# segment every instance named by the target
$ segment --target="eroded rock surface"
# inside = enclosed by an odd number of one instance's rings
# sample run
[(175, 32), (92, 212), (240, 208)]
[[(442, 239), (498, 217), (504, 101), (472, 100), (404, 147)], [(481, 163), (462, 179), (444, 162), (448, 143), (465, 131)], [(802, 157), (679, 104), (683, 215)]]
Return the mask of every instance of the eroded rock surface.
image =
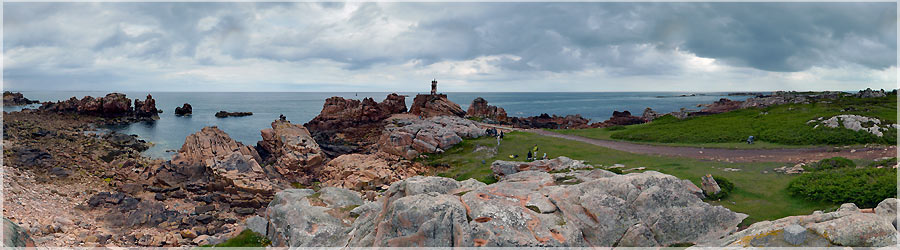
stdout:
[(328, 162), (320, 173), (324, 185), (349, 189), (358, 191), (367, 190), (378, 190), (383, 186), (387, 186), (394, 182), (414, 176), (423, 173), (426, 169), (422, 164), (409, 161), (400, 161), (393, 159), (385, 159), (391, 157), (379, 154), (346, 154), (338, 157)]
[(17, 106), (30, 104), (39, 103), (39, 100), (31, 100), (24, 97), (24, 95), (18, 92), (14, 92), (4, 91), (3, 94), (3, 106)]
[[(830, 247), (843, 246), (866, 247), (875, 247), (896, 246), (898, 231), (893, 224), (896, 218), (896, 211), (897, 199), (891, 198), (883, 201), (879, 204), (874, 213), (864, 213), (852, 204), (844, 204), (838, 211), (826, 213), (816, 212), (810, 215), (792, 216), (772, 221), (764, 221), (755, 223), (746, 229), (723, 238), (705, 243), (699, 246), (728, 247)], [(797, 230), (796, 227), (801, 227), (805, 230)]]
[(570, 129), (589, 128), (589, 120), (579, 115), (574, 115), (560, 116), (554, 115), (542, 114), (538, 116), (528, 117), (512, 117), (510, 122), (516, 127), (523, 128), (536, 128), (559, 129)]
[(509, 123), (509, 118), (505, 110), (501, 107), (489, 105), (485, 99), (478, 97), (472, 101), (466, 112), (466, 118), (479, 118), (488, 123)]
[(275, 168), (281, 176), (296, 179), (308, 174), (312, 172), (323, 164), (327, 157), (322, 150), (305, 127), (291, 123), (285, 120), (277, 120), (271, 123), (271, 129), (265, 129), (261, 131), (262, 140), (257, 143), (262, 155), (266, 156), (265, 162)]
[(454, 116), (461, 117), (465, 116), (466, 112), (462, 110), (459, 105), (447, 99), (447, 94), (436, 94), (432, 95), (428, 94), (420, 94), (415, 97), (412, 105), (410, 109), (410, 113), (415, 115), (424, 117), (445, 116)]
[(523, 171), (535, 171), (552, 172), (572, 169), (570, 170), (593, 168), (593, 166), (585, 164), (584, 161), (574, 160), (564, 156), (552, 159), (531, 161), (532, 162), (506, 161), (500, 160), (494, 161), (491, 165), (491, 169), (496, 179), (501, 180), (510, 175)]
[[(509, 175), (498, 183), (485, 185), (473, 180), (460, 182), (449, 178), (417, 176), (393, 183), (379, 200), (362, 204), (348, 211), (352, 219), (328, 213), (341, 206), (326, 201), (316, 202), (312, 191), (293, 190), (279, 193), (280, 198), (270, 204), (270, 211), (291, 211), (292, 216), (269, 216), (270, 232), (283, 232), (268, 235), (277, 246), (377, 247), (382, 246), (420, 247), (523, 246), (665, 246), (677, 243), (696, 243), (717, 239), (734, 231), (745, 215), (733, 212), (721, 206), (712, 206), (700, 200), (701, 191), (689, 181), (652, 171), (617, 176), (604, 170), (592, 170), (605, 172), (579, 184), (565, 185), (556, 182), (549, 173), (534, 171), (524, 171)], [(282, 236), (294, 232), (291, 238)], [(360, 203), (341, 203), (355, 205)]]
[(393, 119), (390, 124), (386, 125), (378, 144), (379, 144), (381, 151), (408, 159), (412, 159), (423, 153), (439, 153), (461, 142), (465, 138), (476, 138), (485, 135), (486, 130), (477, 126), (473, 121), (455, 116), (438, 116), (425, 119), (404, 118), (398, 119)]
[(339, 97), (327, 98), (320, 114), (304, 125), (310, 132), (327, 155), (331, 157), (336, 157), (340, 155), (365, 151), (367, 147), (377, 141), (384, 125), (384, 120), (392, 115), (406, 112), (405, 96), (391, 93), (382, 102), (376, 103), (372, 98), (365, 98), (361, 101)]
[(829, 128), (837, 128), (841, 127), (855, 131), (862, 131), (870, 133), (879, 137), (882, 137), (887, 130), (892, 129), (898, 129), (898, 124), (882, 124), (880, 119), (856, 115), (838, 115), (827, 119), (820, 118), (807, 121), (807, 124), (815, 124), (813, 128), (818, 128), (820, 125)]

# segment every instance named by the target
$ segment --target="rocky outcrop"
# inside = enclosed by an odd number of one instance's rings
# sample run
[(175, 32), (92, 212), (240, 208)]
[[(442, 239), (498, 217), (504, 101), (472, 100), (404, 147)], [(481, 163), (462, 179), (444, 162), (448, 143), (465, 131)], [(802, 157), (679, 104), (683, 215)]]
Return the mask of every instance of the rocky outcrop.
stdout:
[(720, 239), (701, 244), (699, 246), (726, 247), (835, 247), (839, 246), (872, 247), (897, 246), (896, 211), (897, 199), (890, 198), (883, 201), (874, 209), (874, 213), (864, 213), (853, 204), (844, 204), (838, 211), (826, 213), (817, 211), (810, 215), (792, 216), (772, 221), (765, 221), (754, 223), (746, 229)]
[(710, 104), (702, 105), (703, 109), (696, 113), (691, 115), (703, 115), (723, 113), (733, 111), (741, 108), (743, 103), (742, 101), (735, 101), (725, 98), (721, 98), (721, 99)]
[(536, 128), (559, 129), (570, 129), (589, 128), (589, 120), (578, 115), (568, 115), (563, 117), (555, 115), (551, 116), (547, 114), (540, 114), (542, 115), (522, 118), (518, 117), (512, 117), (510, 122), (514, 127), (523, 128)]
[(884, 124), (883, 126), (880, 119), (856, 115), (838, 115), (825, 120), (823, 117), (807, 121), (807, 124), (815, 124), (814, 129), (819, 127), (821, 125), (828, 128), (836, 128), (841, 127), (855, 131), (862, 131), (870, 133), (879, 137), (883, 136), (885, 132), (892, 128), (897, 130), (898, 126), (897, 124)]
[(265, 129), (261, 131), (262, 141), (257, 142), (257, 147), (264, 158), (264, 162), (276, 169), (280, 175), (295, 180), (311, 173), (323, 164), (326, 159), (326, 156), (305, 127), (291, 123), (285, 120), (277, 120), (271, 123), (271, 129)]
[(412, 105), (410, 109), (410, 113), (423, 117), (446, 116), (454, 116), (461, 117), (465, 116), (466, 112), (462, 110), (459, 105), (447, 99), (447, 94), (436, 94), (432, 95), (428, 94), (420, 94), (415, 97)]
[[(566, 246), (577, 247), (600, 246), (666, 246), (676, 243), (697, 243), (717, 239), (734, 231), (745, 215), (732, 212), (722, 206), (712, 206), (700, 200), (701, 190), (688, 181), (652, 171), (617, 176), (604, 170), (592, 170), (607, 173), (575, 185), (556, 183), (550, 174), (536, 171), (525, 171), (509, 175), (499, 182), (489, 185), (472, 180), (459, 182), (449, 178), (416, 176), (392, 184), (380, 199), (374, 202), (359, 203), (353, 195), (332, 195), (329, 202), (324, 194), (317, 195), (310, 190), (289, 190), (278, 194), (281, 198), (272, 201), (269, 210), (269, 236), (274, 246), (353, 247), (469, 247), (476, 246), (499, 247), (523, 246), (540, 247)], [(333, 211), (341, 207), (349, 211), (349, 216)]]
[(405, 96), (391, 93), (380, 103), (376, 103), (371, 97), (360, 100), (345, 99), (341, 97), (332, 97), (327, 99), (320, 114), (305, 125), (328, 156), (333, 157), (345, 154), (363, 151), (367, 147), (377, 141), (384, 125), (384, 120), (394, 114), (406, 112)]
[(370, 190), (379, 190), (394, 182), (424, 173), (426, 169), (421, 163), (416, 163), (408, 161), (399, 161), (392, 159), (385, 159), (390, 157), (379, 154), (346, 154), (329, 161), (320, 173), (323, 185), (328, 186), (344, 188), (357, 191)]
[(223, 131), (214, 126), (201, 128), (201, 131), (187, 136), (182, 147), (173, 158), (172, 163), (185, 166), (196, 165), (204, 166), (212, 160), (218, 159), (222, 159), (234, 152), (246, 155), (258, 162), (263, 161), (254, 147), (247, 146), (234, 140)]
[(3, 106), (16, 106), (32, 104), (39, 103), (39, 100), (30, 100), (24, 97), (24, 95), (18, 92), (14, 92), (4, 91), (3, 94)]
[(506, 176), (525, 171), (532, 171), (555, 172), (566, 170), (572, 170), (593, 168), (593, 166), (585, 164), (584, 161), (574, 160), (564, 156), (560, 156), (560, 157), (552, 159), (532, 161), (530, 162), (506, 161), (500, 160), (494, 161), (491, 165), (491, 169), (496, 179), (503, 180)]
[(657, 112), (648, 107), (648, 108), (645, 109), (641, 117), (643, 119), (648, 122), (660, 117), (664, 115)]
[(506, 112), (503, 108), (495, 106), (488, 105), (488, 102), (484, 99), (480, 97), (474, 99), (466, 112), (466, 118), (478, 118), (487, 123), (509, 123), (509, 118)]
[(65, 101), (60, 101), (55, 103), (51, 102), (47, 102), (43, 103), (39, 110), (52, 112), (67, 113), (74, 113), (107, 117), (117, 117), (129, 115), (133, 113), (131, 105), (131, 100), (127, 98), (125, 94), (117, 93), (111, 93), (101, 98), (96, 98), (87, 96), (79, 100), (73, 97)]
[(3, 220), (3, 232), (2, 247), (7, 247), (11, 248), (16, 247), (35, 247), (34, 241), (31, 238), (27, 231), (19, 226), (15, 223), (4, 217)]
[(882, 89), (877, 91), (870, 88), (867, 88), (867, 89), (859, 91), (855, 96), (862, 98), (877, 98), (884, 97), (888, 94)]
[(155, 117), (157, 120), (159, 111), (156, 107), (155, 101), (149, 93), (144, 101), (137, 99), (134, 100), (134, 108), (135, 116), (142, 117)]
[(232, 112), (224, 111), (220, 111), (216, 113), (215, 114), (214, 116), (218, 118), (237, 117), (250, 116), (254, 114), (251, 112)]
[(174, 112), (176, 116), (177, 115), (182, 116), (187, 115), (191, 115), (192, 113), (192, 106), (188, 103), (184, 103), (182, 107), (176, 107)]
[(278, 185), (275, 180), (270, 180), (267, 174), (254, 158), (237, 152), (233, 152), (222, 159), (214, 159), (212, 163), (208, 164), (207, 166), (212, 174), (234, 188), (244, 192), (255, 193), (273, 193), (276, 189)]
[(591, 124), (591, 127), (600, 127), (623, 126), (636, 124), (640, 124), (646, 122), (643, 118), (631, 115), (630, 111), (624, 111), (620, 112), (618, 111), (614, 111), (611, 118), (607, 120), (600, 123)]
[(364, 202), (358, 194), (344, 189), (327, 187), (316, 192), (309, 189), (289, 189), (277, 193), (266, 210), (267, 224), (267, 236), (272, 242), (273, 246), (310, 247), (323, 246), (345, 246), (350, 237), (354, 217), (350, 215)]
[(465, 138), (477, 138), (485, 135), (486, 130), (477, 126), (473, 121), (454, 116), (438, 116), (425, 119), (405, 118), (392, 120), (390, 124), (386, 125), (378, 144), (381, 151), (408, 159), (412, 159), (423, 153), (439, 153), (461, 142)]

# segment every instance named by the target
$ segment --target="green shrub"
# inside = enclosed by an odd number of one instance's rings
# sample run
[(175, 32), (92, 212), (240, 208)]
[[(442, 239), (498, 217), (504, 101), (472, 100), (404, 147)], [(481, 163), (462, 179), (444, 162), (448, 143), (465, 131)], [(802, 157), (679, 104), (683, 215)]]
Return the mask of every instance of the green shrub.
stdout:
[(726, 198), (730, 192), (734, 190), (734, 184), (729, 180), (723, 177), (719, 176), (713, 176), (713, 178), (719, 186), (721, 190), (719, 193), (711, 195), (707, 195), (708, 199), (712, 200), (716, 200), (724, 198)]
[(789, 183), (787, 190), (794, 196), (814, 201), (832, 202), (837, 204), (846, 203), (854, 203), (861, 207), (874, 207), (884, 199), (897, 196), (897, 170), (892, 168), (863, 168), (859, 169), (853, 168), (836, 168), (801, 175)]
[(606, 170), (616, 174), (620, 174), (619, 175), (623, 174), (623, 170), (622, 172), (621, 168), (611, 168), (607, 169), (604, 170)]
[(887, 159), (872, 162), (867, 166), (872, 167), (882, 166), (885, 167), (892, 167), (897, 165), (897, 158), (895, 157)]
[(851, 167), (856, 167), (856, 164), (852, 160), (842, 157), (834, 157), (830, 158), (824, 159), (818, 162), (807, 165), (804, 169), (811, 172), (831, 169), (846, 168)]

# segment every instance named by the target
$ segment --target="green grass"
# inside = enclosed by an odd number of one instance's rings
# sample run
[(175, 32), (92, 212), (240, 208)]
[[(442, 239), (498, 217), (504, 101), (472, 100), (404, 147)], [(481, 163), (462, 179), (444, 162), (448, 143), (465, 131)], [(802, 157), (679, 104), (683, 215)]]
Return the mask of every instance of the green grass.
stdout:
[(202, 247), (247, 247), (262, 248), (270, 245), (271, 243), (266, 237), (258, 233), (252, 231), (248, 229), (246, 229), (236, 236), (222, 243), (214, 245), (207, 245)]
[[(700, 177), (709, 174), (725, 177), (733, 182), (735, 187), (728, 197), (719, 201), (708, 201), (712, 204), (721, 205), (734, 211), (748, 214), (745, 224), (763, 220), (772, 220), (793, 215), (809, 214), (814, 211), (837, 207), (834, 203), (808, 201), (790, 196), (786, 190), (788, 184), (795, 176), (774, 173), (771, 169), (786, 165), (781, 163), (724, 163), (682, 158), (640, 155), (615, 150), (584, 143), (522, 132), (511, 132), (506, 135), (496, 155), (489, 154), (484, 151), (474, 152), (475, 146), (495, 147), (497, 142), (495, 138), (468, 139), (440, 155), (431, 155), (424, 163), (431, 165), (448, 165), (453, 167), (437, 175), (462, 180), (473, 178), (490, 184), (496, 181), (492, 176), (490, 165), (494, 160), (511, 160), (507, 156), (511, 154), (520, 154), (519, 160), (523, 160), (527, 151), (536, 144), (540, 145), (541, 155), (546, 152), (549, 158), (564, 156), (585, 161), (589, 164), (608, 166), (615, 164), (625, 164), (626, 168), (643, 167), (692, 181), (699, 187)], [(742, 170), (735, 172), (725, 172), (723, 168), (736, 168)]]
[[(688, 118), (680, 120), (671, 116), (665, 116), (646, 124), (628, 126), (611, 130), (603, 128), (576, 130), (560, 130), (556, 132), (600, 139), (609, 139), (656, 143), (669, 143), (674, 146), (691, 146), (737, 148), (779, 148), (827, 145), (848, 145), (874, 143), (889, 145), (897, 145), (897, 130), (892, 128), (879, 137), (863, 131), (854, 131), (843, 128), (827, 128), (823, 126), (813, 129), (814, 125), (806, 122), (821, 117), (825, 119), (842, 114), (852, 114), (878, 118), (885, 124), (897, 123), (897, 103), (896, 94), (881, 98), (864, 98), (846, 97), (828, 102), (818, 102), (807, 104), (793, 104), (779, 105), (766, 108), (756, 108), (742, 109), (720, 114)], [(756, 144), (748, 145), (744, 143), (749, 135), (756, 136)]]
[(596, 139), (618, 141), (623, 141), (640, 144), (665, 146), (680, 147), (722, 148), (731, 149), (773, 149), (796, 148), (806, 148), (827, 146), (829, 145), (787, 145), (761, 141), (755, 141), (752, 145), (745, 142), (728, 142), (706, 143), (686, 143), (670, 142), (632, 141), (621, 139), (615, 139), (610, 136), (614, 133), (629, 130), (638, 130), (650, 124), (636, 124), (638, 125), (621, 126), (621, 129), (610, 130), (606, 128), (572, 129), (544, 129), (546, 130), (562, 134), (579, 136)]

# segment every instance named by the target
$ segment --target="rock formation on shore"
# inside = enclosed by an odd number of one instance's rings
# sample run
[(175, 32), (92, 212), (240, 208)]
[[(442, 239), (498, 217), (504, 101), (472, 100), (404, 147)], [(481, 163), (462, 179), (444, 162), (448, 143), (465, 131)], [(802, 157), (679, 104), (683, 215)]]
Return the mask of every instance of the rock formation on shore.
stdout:
[(589, 124), (590, 120), (584, 118), (580, 115), (574, 115), (560, 116), (554, 115), (542, 114), (538, 116), (520, 118), (522, 117), (511, 117), (510, 122), (514, 127), (525, 128), (535, 128), (558, 129), (569, 129), (590, 128)]
[(462, 142), (463, 138), (476, 138), (485, 135), (486, 130), (477, 126), (473, 121), (455, 116), (438, 116), (425, 119), (405, 118), (392, 120), (390, 124), (386, 125), (378, 144), (381, 151), (408, 159), (413, 159), (423, 153), (440, 153), (456, 144)]
[(660, 117), (664, 115), (655, 111), (649, 107), (647, 107), (643, 112), (641, 118), (648, 122)]
[(24, 95), (18, 92), (14, 92), (4, 91), (3, 94), (3, 106), (16, 106), (32, 104), (39, 103), (39, 100), (30, 100), (24, 97)]
[(329, 161), (320, 173), (323, 185), (327, 186), (344, 188), (356, 191), (364, 192), (369, 199), (374, 198), (375, 193), (370, 191), (379, 191), (394, 182), (424, 173), (427, 168), (420, 163), (396, 159), (396, 156), (392, 157), (383, 153), (376, 154), (345, 154)]
[(445, 116), (451, 116), (464, 117), (466, 113), (459, 105), (447, 99), (447, 94), (420, 94), (415, 97), (409, 112), (415, 115), (424, 117)]
[(182, 116), (187, 115), (191, 115), (192, 113), (192, 106), (188, 103), (184, 103), (182, 107), (176, 107), (174, 112), (176, 116), (177, 115)]
[(743, 104), (743, 101), (734, 101), (726, 98), (722, 98), (710, 104), (702, 105), (697, 105), (703, 107), (699, 112), (692, 113), (691, 116), (702, 115), (715, 114), (729, 112), (735, 110), (740, 109)]
[(472, 180), (459, 182), (449, 178), (416, 176), (392, 184), (383, 197), (374, 202), (364, 202), (357, 193), (335, 188), (318, 191), (293, 189), (280, 192), (269, 206), (267, 235), (275, 246), (386, 247), (441, 247), (576, 246), (665, 246), (677, 243), (702, 242), (719, 238), (735, 230), (738, 224), (746, 215), (732, 212), (720, 206), (712, 206), (700, 200), (700, 190), (690, 182), (656, 172), (617, 175), (601, 170), (607, 174), (575, 185), (562, 185), (545, 172), (525, 171), (510, 175), (499, 182), (489, 185)]
[(305, 127), (291, 123), (285, 120), (277, 120), (271, 123), (271, 129), (265, 129), (261, 131), (262, 140), (257, 143), (257, 147), (266, 164), (276, 169), (280, 175), (293, 181), (299, 181), (299, 179), (304, 178), (322, 165), (326, 161), (326, 156)]
[(65, 101), (51, 102), (45, 102), (38, 109), (43, 112), (52, 112), (68, 114), (78, 114), (95, 116), (107, 118), (125, 118), (126, 120), (121, 122), (128, 122), (142, 120), (153, 120), (158, 119), (158, 111), (155, 105), (155, 101), (149, 94), (144, 101), (135, 100), (135, 109), (132, 108), (132, 102), (125, 94), (117, 93), (110, 93), (103, 97), (97, 98), (86, 96), (80, 100), (74, 97)]
[(634, 116), (628, 111), (624, 111), (620, 112), (618, 111), (614, 111), (611, 118), (605, 121), (598, 123), (591, 124), (591, 127), (600, 127), (623, 126), (636, 124), (640, 124), (646, 122), (646, 120), (640, 117)]
[(251, 112), (232, 112), (224, 111), (220, 111), (216, 113), (215, 114), (214, 116), (218, 118), (237, 117), (250, 116), (254, 114)]
[(495, 106), (488, 105), (488, 102), (484, 99), (480, 97), (474, 99), (466, 112), (466, 118), (478, 118), (487, 123), (497, 123), (504, 124), (509, 122), (509, 118), (506, 112), (503, 108)]
[(897, 246), (897, 199), (889, 198), (879, 203), (876, 208), (868, 211), (862, 211), (855, 205), (851, 203), (843, 204), (837, 211), (826, 213), (817, 211), (810, 215), (792, 216), (772, 221), (763, 221), (752, 224), (748, 228), (720, 239), (700, 244), (700, 246), (725, 247), (834, 247), (839, 246), (874, 247)]
[(304, 125), (310, 132), (324, 151), (331, 157), (336, 157), (343, 154), (365, 151), (366, 147), (375, 143), (379, 137), (384, 125), (383, 120), (393, 115), (406, 112), (405, 96), (391, 93), (382, 102), (376, 103), (371, 97), (360, 100), (345, 99), (341, 97), (332, 97), (327, 99), (320, 114)]

